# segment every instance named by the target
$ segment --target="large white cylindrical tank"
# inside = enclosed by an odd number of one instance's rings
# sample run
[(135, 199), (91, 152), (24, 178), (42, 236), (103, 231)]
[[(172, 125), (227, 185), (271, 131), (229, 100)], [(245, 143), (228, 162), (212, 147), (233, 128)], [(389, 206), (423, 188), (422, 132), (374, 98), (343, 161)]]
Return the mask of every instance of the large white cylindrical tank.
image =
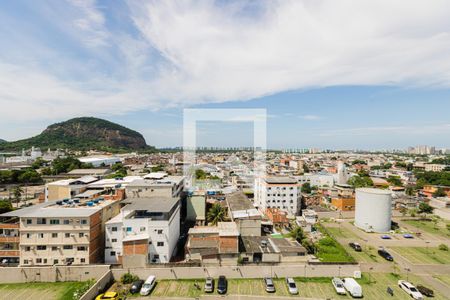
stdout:
[(391, 228), (391, 219), (392, 209), (391, 205), (392, 201), (392, 196), (390, 191), (371, 188), (360, 188), (356, 190), (355, 225), (363, 230), (377, 232), (388, 232)]

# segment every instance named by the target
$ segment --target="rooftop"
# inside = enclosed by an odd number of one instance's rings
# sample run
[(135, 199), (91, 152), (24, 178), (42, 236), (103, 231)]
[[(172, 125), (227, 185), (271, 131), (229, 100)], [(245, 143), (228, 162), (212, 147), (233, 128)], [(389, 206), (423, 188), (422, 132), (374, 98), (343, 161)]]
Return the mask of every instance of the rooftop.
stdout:
[(144, 210), (151, 213), (167, 213), (171, 211), (173, 207), (179, 203), (179, 198), (163, 197), (148, 197), (144, 198), (129, 198), (122, 201), (123, 204), (127, 204), (124, 209), (132, 211), (142, 211)]
[(265, 182), (269, 184), (296, 184), (298, 183), (297, 179), (296, 179), (292, 177), (282, 176), (278, 176), (276, 177), (269, 177), (265, 178)]

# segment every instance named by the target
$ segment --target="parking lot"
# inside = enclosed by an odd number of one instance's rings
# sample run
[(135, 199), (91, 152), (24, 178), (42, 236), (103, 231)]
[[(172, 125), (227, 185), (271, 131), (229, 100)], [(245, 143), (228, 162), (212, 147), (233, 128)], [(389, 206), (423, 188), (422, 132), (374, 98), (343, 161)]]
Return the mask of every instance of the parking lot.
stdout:
[[(262, 279), (232, 279), (228, 280), (228, 290), (227, 295), (234, 295), (251, 296), (269, 298), (276, 297), (334, 299), (352, 299), (349, 295), (345, 296), (338, 296), (335, 291), (331, 283), (331, 278), (295, 278), (299, 291), (299, 295), (290, 295), (287, 288), (284, 278), (274, 279), (276, 293), (267, 293), (264, 287), (264, 283)], [(369, 277), (366, 273), (363, 278), (358, 281), (361, 285), (363, 289), (364, 299), (371, 299), (375, 300), (382, 299), (411, 299), (408, 295), (397, 286), (397, 281), (402, 278), (389, 274), (373, 274)], [(214, 294), (205, 294), (203, 291), (204, 280), (160, 280), (156, 286), (150, 297), (163, 298), (169, 298), (173, 297), (186, 298), (204, 297), (209, 299), (213, 296), (218, 299), (223, 298), (215, 292)], [(414, 284), (422, 283), (420, 279), (414, 276), (409, 276), (409, 280)], [(394, 291), (394, 297), (389, 296), (386, 292), (387, 287), (391, 287)], [(436, 296), (433, 299), (439, 300), (447, 298), (435, 291)], [(195, 288), (194, 283), (199, 284), (200, 290)], [(138, 299), (149, 299), (149, 297), (141, 297)]]

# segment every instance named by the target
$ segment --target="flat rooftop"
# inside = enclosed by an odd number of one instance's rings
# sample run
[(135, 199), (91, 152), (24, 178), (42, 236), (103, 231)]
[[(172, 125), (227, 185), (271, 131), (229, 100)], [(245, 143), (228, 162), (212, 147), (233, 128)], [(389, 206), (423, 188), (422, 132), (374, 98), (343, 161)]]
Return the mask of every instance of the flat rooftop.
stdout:
[(264, 179), (266, 183), (271, 184), (297, 184), (298, 182), (296, 178), (285, 176), (278, 176), (276, 177), (268, 177)]
[(179, 198), (165, 197), (147, 197), (143, 198), (128, 198), (122, 201), (123, 204), (128, 204), (123, 208), (127, 210), (140, 211), (146, 211), (150, 213), (169, 213), (176, 204), (177, 206), (179, 202)]

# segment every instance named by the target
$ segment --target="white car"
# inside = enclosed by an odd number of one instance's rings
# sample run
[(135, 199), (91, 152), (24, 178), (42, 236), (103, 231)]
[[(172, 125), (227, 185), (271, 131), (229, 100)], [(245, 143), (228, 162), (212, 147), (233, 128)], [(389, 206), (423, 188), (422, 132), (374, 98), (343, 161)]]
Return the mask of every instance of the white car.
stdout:
[(295, 282), (293, 278), (288, 277), (287, 279), (286, 277), (286, 283), (290, 294), (294, 295), (298, 294), (298, 289)]
[(339, 278), (333, 278), (332, 280), (332, 284), (337, 293), (337, 294), (342, 295), (346, 295), (346, 292), (343, 281)]
[(150, 275), (147, 279), (142, 286), (140, 291), (140, 295), (145, 296), (149, 295), (156, 283), (156, 276), (152, 275)]
[(415, 286), (408, 282), (404, 280), (399, 280), (398, 282), (398, 286), (411, 296), (414, 299), (419, 300), (423, 300), (423, 295), (419, 292)]

